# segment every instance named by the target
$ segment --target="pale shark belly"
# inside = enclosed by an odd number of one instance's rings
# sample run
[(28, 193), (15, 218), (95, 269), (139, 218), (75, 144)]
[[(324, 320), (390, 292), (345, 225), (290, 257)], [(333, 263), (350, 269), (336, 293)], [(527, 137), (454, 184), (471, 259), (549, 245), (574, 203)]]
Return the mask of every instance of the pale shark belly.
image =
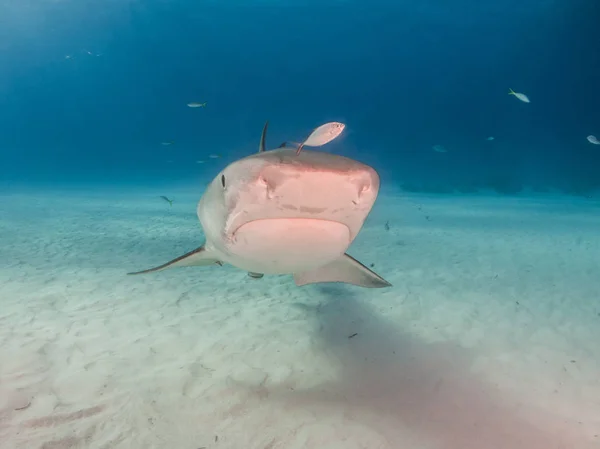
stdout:
[(332, 221), (303, 218), (282, 218), (257, 220), (245, 224), (238, 229), (227, 246), (228, 253), (227, 262), (241, 269), (251, 272), (269, 274), (289, 274), (303, 272), (326, 264), (337, 259), (344, 254), (351, 242), (350, 231), (348, 227), (341, 223)]

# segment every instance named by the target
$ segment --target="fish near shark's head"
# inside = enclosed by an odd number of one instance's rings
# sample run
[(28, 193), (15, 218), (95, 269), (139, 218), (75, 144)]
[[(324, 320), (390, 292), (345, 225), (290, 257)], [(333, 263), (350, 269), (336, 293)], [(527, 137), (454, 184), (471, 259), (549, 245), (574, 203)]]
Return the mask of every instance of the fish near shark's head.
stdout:
[(336, 155), (306, 150), (297, 155), (294, 149), (278, 149), (254, 154), (231, 164), (215, 177), (198, 204), (198, 215), (206, 236), (208, 246), (219, 252), (225, 261), (249, 271), (261, 273), (296, 273), (334, 260), (342, 255), (359, 232), (378, 195), (380, 177), (373, 168), (351, 159)]

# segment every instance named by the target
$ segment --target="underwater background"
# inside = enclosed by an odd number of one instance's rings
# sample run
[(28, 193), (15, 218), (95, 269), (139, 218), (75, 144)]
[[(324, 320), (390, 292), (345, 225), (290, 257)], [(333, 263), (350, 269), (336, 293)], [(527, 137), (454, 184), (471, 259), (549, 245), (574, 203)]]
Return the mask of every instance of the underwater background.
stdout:
[[(0, 0), (0, 449), (599, 449), (600, 439), (600, 148), (590, 136), (600, 137), (600, 0), (414, 0), (410, 1)], [(334, 120), (347, 125), (338, 139), (314, 150), (342, 155), (370, 165), (380, 174), (379, 196), (347, 253), (385, 280), (386, 288), (363, 288), (347, 284), (297, 285), (291, 274), (257, 276), (226, 262), (126, 276), (187, 255), (211, 251), (211, 237), (220, 219), (218, 201), (208, 200), (203, 209), (210, 218), (199, 223), (196, 206), (206, 187), (228, 164), (258, 151), (261, 130), (268, 119), (268, 150), (285, 141), (303, 141), (315, 127)], [(320, 255), (320, 241), (290, 229), (253, 240), (258, 260), (274, 248), (291, 261)], [(337, 182), (322, 196), (322, 172), (284, 192), (310, 214), (312, 201), (342, 204), (348, 191)], [(249, 210), (238, 200), (233, 214)], [(528, 103), (509, 93), (510, 89), (531, 99)]]
[[(347, 124), (345, 134), (325, 149), (372, 164), (381, 174), (384, 185), (397, 185), (412, 191), (446, 192), (490, 189), (513, 195), (526, 186), (587, 196), (600, 186), (600, 146), (588, 143), (586, 135), (600, 135), (600, 2), (592, 0), (550, 1), (363, 1), (130, 1), (3, 1), (0, 7), (0, 179), (13, 185), (43, 183), (67, 185), (80, 183), (155, 184), (195, 180), (205, 172), (211, 178), (217, 170), (212, 164), (229, 162), (256, 150), (262, 124), (270, 119), (269, 145), (274, 147), (284, 140), (301, 140), (317, 125), (336, 119)], [(508, 94), (509, 88), (528, 94), (531, 104), (522, 103)], [(206, 107), (193, 109), (186, 106), (190, 101), (207, 102)], [(433, 151), (433, 145), (444, 145), (445, 153)], [(208, 154), (220, 155), (224, 160), (210, 161)]]

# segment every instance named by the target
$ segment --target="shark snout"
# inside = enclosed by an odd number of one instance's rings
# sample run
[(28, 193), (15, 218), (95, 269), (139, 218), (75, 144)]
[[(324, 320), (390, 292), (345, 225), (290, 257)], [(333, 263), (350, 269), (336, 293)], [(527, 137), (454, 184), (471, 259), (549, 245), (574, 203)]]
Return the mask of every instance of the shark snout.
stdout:
[(288, 211), (294, 210), (300, 212), (302, 217), (306, 213), (312, 216), (345, 210), (350, 211), (357, 207), (370, 206), (378, 192), (379, 182), (377, 174), (368, 170), (347, 171), (287, 170), (274, 170), (269, 168), (262, 171), (256, 179), (257, 197), (265, 198), (265, 208), (269, 208), (266, 203), (273, 203), (273, 207), (282, 208)]
[[(336, 229), (348, 229), (350, 241), (355, 238), (377, 197), (379, 188), (379, 178), (377, 172), (369, 166), (338, 156), (322, 153), (306, 151), (297, 156), (294, 152), (268, 153), (256, 163), (250, 164), (255, 159), (249, 159), (238, 182), (228, 184), (225, 190), (225, 215), (220, 236), (225, 236), (228, 244), (247, 237), (246, 231), (260, 224), (261, 229), (282, 230), (287, 229), (290, 233), (295, 226), (305, 226), (314, 230), (316, 226), (331, 226)], [(222, 182), (217, 182), (214, 189), (222, 189)], [(243, 228), (244, 232), (238, 233)]]
[(365, 194), (378, 191), (379, 185), (379, 179), (377, 173), (373, 170), (360, 170), (352, 172), (320, 171), (299, 168), (287, 170), (273, 167), (268, 167), (260, 172), (256, 183), (266, 190), (271, 198), (277, 195), (296, 196), (301, 193), (322, 196), (328, 196), (327, 194), (332, 192), (340, 196), (349, 196), (357, 200), (361, 199)]

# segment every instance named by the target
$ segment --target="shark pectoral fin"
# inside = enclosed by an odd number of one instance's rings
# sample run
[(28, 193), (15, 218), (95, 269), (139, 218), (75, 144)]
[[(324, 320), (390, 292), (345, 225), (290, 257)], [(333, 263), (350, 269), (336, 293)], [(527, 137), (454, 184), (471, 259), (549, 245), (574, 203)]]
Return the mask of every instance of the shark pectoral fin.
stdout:
[(216, 264), (223, 265), (220, 261), (214, 257), (212, 253), (208, 251), (202, 246), (172, 260), (162, 265), (152, 268), (137, 272), (126, 273), (129, 275), (133, 275), (142, 274), (159, 271), (169, 268), (179, 267), (200, 266), (206, 266)]
[(346, 283), (368, 288), (377, 288), (390, 287), (391, 284), (358, 261), (347, 254), (343, 254), (345, 255), (330, 263), (310, 271), (294, 274), (294, 278), (296, 285), (300, 286), (314, 283), (337, 282)]

